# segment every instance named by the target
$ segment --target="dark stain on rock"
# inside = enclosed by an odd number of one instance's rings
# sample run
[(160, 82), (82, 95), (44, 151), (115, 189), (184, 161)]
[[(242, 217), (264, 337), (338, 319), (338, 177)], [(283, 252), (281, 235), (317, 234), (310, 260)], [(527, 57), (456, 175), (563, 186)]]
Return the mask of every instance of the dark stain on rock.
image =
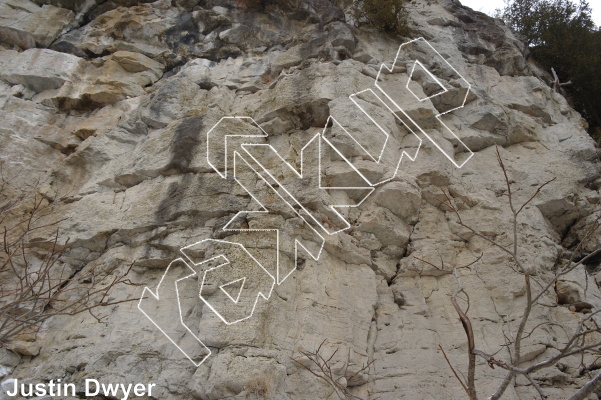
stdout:
[(58, 109), (66, 111), (74, 110), (81, 111), (92, 111), (103, 107), (105, 104), (92, 100), (91, 96), (88, 94), (83, 94), (80, 98), (60, 97), (53, 99), (54, 104)]
[(185, 174), (181, 180), (170, 183), (165, 196), (160, 203), (155, 214), (155, 220), (160, 224), (171, 222), (177, 218), (179, 206), (185, 196), (186, 188), (190, 185), (192, 178), (192, 174)]
[(188, 11), (184, 11), (178, 17), (175, 25), (166, 30), (162, 39), (166, 43), (167, 47), (171, 50), (175, 58), (166, 60), (168, 64), (176, 64), (183, 59), (187, 60), (189, 56), (196, 55), (197, 51), (196, 44), (202, 42), (204, 35), (200, 32), (205, 26), (199, 26), (192, 13)]
[(186, 191), (191, 185), (195, 176), (202, 180), (202, 176), (191, 173), (189, 166), (201, 142), (201, 133), (204, 127), (202, 117), (192, 117), (182, 121), (176, 129), (171, 142), (170, 149), (171, 155), (170, 160), (165, 169), (164, 175), (168, 175), (183, 174), (180, 180), (175, 182), (170, 183), (169, 187), (165, 196), (161, 201), (158, 207), (155, 218), (160, 223), (165, 223), (173, 220), (177, 218), (179, 206), (184, 199)]
[(201, 141), (200, 134), (204, 127), (202, 117), (193, 117), (184, 120), (176, 129), (170, 146), (171, 158), (166, 170), (167, 174), (182, 173), (189, 172), (189, 166)]

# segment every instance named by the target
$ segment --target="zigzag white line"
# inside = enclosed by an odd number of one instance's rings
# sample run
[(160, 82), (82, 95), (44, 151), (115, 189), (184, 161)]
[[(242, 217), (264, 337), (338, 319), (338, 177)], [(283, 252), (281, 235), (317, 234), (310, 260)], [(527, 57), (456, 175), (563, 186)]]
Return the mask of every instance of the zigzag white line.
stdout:
[[(464, 106), (471, 86), (458, 72), (455, 68), (451, 65), (426, 41), (422, 38), (418, 38), (401, 45), (390, 68), (382, 64), (376, 78), (375, 85), (394, 106), (430, 140), (457, 168), (461, 168), (473, 156), (473, 152), (463, 143), (441, 119), (441, 116)], [(460, 165), (438, 145), (386, 92), (379, 84), (380, 76), (384, 70), (393, 71), (403, 46), (421, 40), (425, 42), (467, 85), (466, 95), (461, 105), (436, 115), (437, 119), (453, 136), (460, 143), (468, 150), (469, 155)], [(301, 150), (301, 167), (299, 172), (283, 159), (271, 145), (261, 144), (245, 143), (240, 146), (244, 151), (274, 182), (279, 183), (277, 179), (253, 156), (249, 150), (252, 146), (269, 146), (276, 156), (300, 178), (304, 176), (303, 164), (304, 158), (303, 154), (305, 150), (314, 140), (318, 140), (319, 158), (318, 162), (319, 180), (318, 189), (360, 189), (369, 190), (369, 194), (362, 199), (358, 204), (350, 205), (330, 205), (333, 212), (346, 222), (345, 228), (330, 233), (285, 187), (280, 186), (286, 193), (303, 211), (306, 216), (302, 215), (265, 178), (237, 152), (234, 152), (234, 171), (236, 171), (237, 156), (278, 195), (307, 225), (322, 241), (319, 245), (319, 251), (315, 255), (300, 242), (295, 240), (295, 263), (298, 259), (298, 250), (299, 246), (316, 261), (319, 259), (326, 240), (309, 223), (308, 218), (331, 236), (347, 229), (351, 226), (336, 209), (343, 207), (358, 207), (374, 190), (373, 186), (389, 181), (395, 177), (405, 155), (414, 162), (421, 147), (422, 141), (410, 127), (404, 124), (419, 140), (419, 144), (413, 155), (403, 151), (396, 166), (391, 178), (375, 183), (370, 182), (325, 136), (325, 132), (329, 123), (336, 124), (375, 162), (380, 163), (389, 139), (389, 134), (360, 105), (356, 100), (357, 96), (368, 91), (372, 93), (389, 111), (394, 112), (371, 88), (348, 96), (352, 102), (383, 132), (386, 138), (383, 146), (377, 159), (364, 148), (334, 117), (330, 116), (326, 125), (321, 133), (314, 136)], [(267, 133), (250, 117), (230, 116), (224, 117), (207, 132), (207, 162), (223, 179), (227, 178), (228, 164), (228, 137), (268, 137)], [(321, 180), (321, 140), (325, 141), (369, 186), (365, 187), (323, 187)], [(211, 161), (210, 154), (211, 132), (225, 119), (249, 119), (263, 133), (258, 135), (225, 135), (224, 170), (223, 174)], [(406, 87), (418, 101), (422, 102), (449, 90), (418, 60), (415, 60)], [(233, 229), (228, 227), (236, 217), (243, 213), (270, 213), (238, 179), (234, 172), (234, 178), (264, 210), (260, 211), (240, 211), (224, 226), (223, 231), (233, 231), (258, 232), (263, 231), (276, 232), (276, 253), (277, 266), (276, 278), (239, 243), (213, 239), (206, 239), (181, 249), (182, 253), (185, 249), (209, 240), (240, 246), (279, 286), (294, 270), (290, 271), (286, 276), (280, 277), (279, 260), (279, 237), (280, 233), (278, 229)], [(425, 98), (421, 99), (408, 87), (417, 63), (444, 91)], [(177, 282), (196, 276), (196, 272), (188, 264), (184, 262), (187, 267), (191, 269), (192, 273), (176, 281), (176, 291), (180, 320), (185, 329), (208, 351), (208, 355), (199, 362), (194, 361), (141, 307), (143, 298), (137, 305), (141, 312), (189, 359), (197, 366), (203, 363), (209, 356), (211, 352), (190, 329), (186, 324), (183, 319), (178, 287)], [(226, 321), (213, 307), (210, 303), (200, 296), (207, 306), (218, 315), (223, 322), (230, 325), (249, 318), (253, 315), (260, 295), (266, 300), (270, 298), (273, 288), (273, 284), (268, 294), (258, 293), (253, 308), (249, 316), (232, 322)], [(144, 287), (143, 296), (148, 293), (159, 301), (159, 289), (172, 264), (183, 259), (179, 258), (171, 263), (161, 278), (156, 290), (156, 296), (148, 287)], [(230, 262), (225, 256), (221, 255), (204, 261), (197, 265), (206, 263), (221, 257), (225, 259), (226, 263), (204, 271), (203, 282), (208, 272), (221, 267)], [(237, 302), (227, 294), (233, 302)]]
[[(196, 266), (204, 264), (216, 259), (221, 258), (225, 259), (225, 262), (215, 267), (205, 270), (204, 269), (203, 279), (200, 287), (202, 288), (208, 272), (222, 267), (230, 263), (229, 259), (223, 255), (216, 256), (197, 264), (184, 252), (184, 250), (198, 245), (204, 242), (208, 241), (231, 244), (240, 247), (252, 260), (256, 262), (273, 281), (275, 284), (275, 279), (263, 265), (242, 245), (238, 243), (229, 241), (214, 239), (205, 239), (185, 247), (181, 249), (182, 252), (190, 262)], [(200, 294), (199, 298), (227, 325), (231, 325), (240, 322), (249, 318), (253, 315), (259, 300), (259, 296), (267, 300), (269, 299), (273, 290), (274, 284), (272, 284), (268, 294), (258, 293), (252, 308), (250, 315), (232, 322), (228, 321)], [(178, 281), (190, 278), (196, 275), (196, 270), (193, 274), (179, 280)], [(188, 329), (187, 325), (183, 324)], [(178, 294), (178, 300), (179, 298), (179, 292)]]
[[(451, 64), (446, 61), (434, 47), (422, 37), (404, 43), (400, 46), (395, 57), (395, 60), (389, 69), (384, 63), (381, 66), (376, 77), (375, 85), (386, 97), (392, 103), (419, 129), (421, 133), (431, 141), (437, 149), (458, 168), (462, 168), (465, 164), (474, 154), (448, 126), (442, 121), (441, 116), (461, 108), (464, 106), (470, 91), (471, 85)], [(410, 117), (386, 92), (379, 84), (381, 73), (385, 69), (392, 73), (403, 47), (409, 44), (418, 41), (423, 41), (447, 64), (467, 85), (466, 95), (462, 101), (461, 105), (436, 115), (436, 118), (451, 135), (468, 150), (469, 155), (460, 165), (449, 155), (416, 123)], [(431, 96), (421, 99), (410, 90), (408, 86), (411, 79), (409, 79), (406, 86), (416, 99), (420, 102), (430, 99), (443, 93), (449, 91), (434, 77), (437, 83), (446, 90), (441, 93), (437, 93)], [(417, 59), (415, 62), (419, 63), (425, 71), (432, 76), (428, 69), (423, 66)], [(411, 71), (414, 72), (415, 63)]]

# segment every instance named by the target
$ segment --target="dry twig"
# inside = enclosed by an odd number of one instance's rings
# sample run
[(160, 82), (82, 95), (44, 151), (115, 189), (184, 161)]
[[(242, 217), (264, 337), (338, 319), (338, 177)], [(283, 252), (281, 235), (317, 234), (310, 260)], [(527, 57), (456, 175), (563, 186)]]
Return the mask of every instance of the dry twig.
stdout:
[(32, 340), (46, 321), (55, 316), (64, 315), (74, 315), (89, 311), (98, 321), (102, 320), (93, 313), (96, 309), (138, 300), (137, 298), (122, 300), (109, 300), (109, 293), (118, 285), (136, 285), (127, 278), (133, 264), (123, 273), (110, 277), (100, 273), (96, 265), (90, 265), (74, 270), (66, 263), (62, 262), (63, 257), (70, 248), (68, 239), (63, 243), (59, 242), (58, 228), (50, 240), (43, 242), (31, 242), (30, 237), (41, 230), (56, 227), (60, 220), (44, 224), (44, 218), (52, 214), (54, 206), (41, 196), (36, 195), (29, 199), (23, 194), (14, 199), (7, 198), (4, 191), (9, 185), (0, 170), (0, 195), (4, 195), (0, 207), (0, 278), (2, 282), (0, 289), (0, 345), (7, 345), (10, 341), (25, 335)]
[[(311, 374), (324, 381), (333, 388), (334, 392), (340, 400), (350, 399), (363, 400), (363, 399), (351, 393), (347, 385), (343, 385), (341, 382), (342, 378), (345, 378), (347, 382), (366, 370), (372, 365), (375, 360), (370, 361), (359, 370), (347, 378), (343, 375), (337, 378), (334, 375), (330, 362), (338, 351), (337, 348), (327, 359), (321, 354), (323, 345), (327, 342), (324, 339), (315, 352), (298, 351), (309, 360), (312, 365), (317, 367), (317, 371), (313, 370), (310, 365), (306, 365), (299, 359), (292, 358), (293, 361), (311, 373)], [(349, 350), (349, 359), (350, 357), (350, 348)]]
[[(540, 185), (531, 197), (519, 207), (514, 204), (513, 192), (507, 170), (497, 148), (497, 160), (504, 177), (509, 205), (512, 215), (512, 225), (513, 241), (510, 247), (503, 245), (464, 222), (450, 195), (442, 190), (445, 199), (443, 203), (455, 214), (459, 225), (467, 229), (475, 235), (506, 253), (517, 266), (517, 272), (523, 275), (526, 295), (526, 304), (519, 321), (518, 329), (512, 338), (506, 338), (505, 347), (513, 351), (510, 362), (501, 360), (476, 348), (471, 323), (466, 311), (462, 310), (457, 301), (459, 293), (465, 293), (457, 271), (466, 266), (454, 268), (453, 273), (457, 283), (457, 288), (451, 297), (451, 301), (463, 325), (468, 343), (468, 377), (466, 383), (460, 378), (443, 351), (444, 357), (471, 400), (476, 400), (475, 381), (475, 356), (483, 358), (491, 368), (499, 367), (508, 371), (497, 390), (487, 399), (492, 400), (499, 400), (516, 376), (523, 375), (536, 391), (541, 399), (547, 399), (542, 388), (531, 375), (535, 372), (554, 365), (564, 358), (593, 351), (599, 352), (601, 344), (601, 329), (594, 318), (601, 310), (596, 310), (581, 319), (575, 331), (567, 334), (567, 340), (561, 348), (555, 348), (557, 354), (527, 367), (522, 367), (522, 341), (531, 336), (536, 329), (542, 326), (558, 325), (551, 322), (538, 324), (525, 335), (525, 330), (534, 306), (541, 305), (539, 301), (556, 283), (558, 279), (584, 264), (601, 252), (601, 248), (594, 250), (575, 264), (574, 255), (579, 252), (583, 242), (599, 228), (599, 218), (595, 221), (570, 258), (563, 266), (558, 257), (556, 272), (550, 280), (542, 284), (532, 279), (532, 271), (524, 265), (519, 253), (518, 216), (531, 203), (543, 188), (555, 180), (554, 178)], [(595, 377), (573, 396), (570, 400), (582, 399), (601, 383), (601, 374)], [(532, 281), (541, 287), (540, 291), (533, 293)], [(438, 269), (443, 269), (425, 260), (418, 259)]]

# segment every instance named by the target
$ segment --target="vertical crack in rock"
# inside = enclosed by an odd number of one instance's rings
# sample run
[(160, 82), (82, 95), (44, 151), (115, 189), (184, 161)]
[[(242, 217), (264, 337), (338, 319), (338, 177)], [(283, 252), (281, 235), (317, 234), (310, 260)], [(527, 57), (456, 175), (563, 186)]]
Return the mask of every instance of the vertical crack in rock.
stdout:
[[(546, 75), (525, 57), (528, 49), (502, 23), (450, 0), (406, 3), (414, 37), (422, 36), (472, 85), (464, 107), (444, 116), (444, 122), (475, 155), (461, 169), (451, 164), (425, 136), (415, 162), (404, 158), (395, 179), (381, 185), (358, 207), (342, 212), (352, 227), (328, 238), (319, 262), (306, 256), (255, 317), (227, 326), (191, 291), (181, 300), (194, 331), (214, 354), (197, 368), (132, 305), (125, 302), (106, 311), (107, 323), (99, 326), (91, 315), (53, 319), (39, 339), (13, 347), (23, 354), (35, 347), (40, 355), (19, 357), (0, 347), (0, 377), (43, 382), (59, 378), (81, 384), (87, 376), (105, 382), (156, 382), (152, 398), (213, 400), (256, 398), (295, 400), (324, 399), (332, 395), (332, 387), (292, 361), (326, 340), (326, 355), (340, 349), (332, 359), (332, 374), (364, 400), (382, 400), (465, 397), (437, 347), (440, 343), (458, 371), (466, 371), (466, 336), (449, 299), (457, 285), (450, 271), (484, 253), (474, 271), (461, 271), (461, 279), (470, 299), (470, 313), (477, 347), (508, 361), (505, 335), (514, 333), (525, 301), (524, 276), (513, 272), (508, 255), (460, 225), (445, 201), (454, 202), (464, 222), (487, 237), (511, 246), (511, 220), (505, 180), (496, 161), (496, 145), (507, 169), (516, 204), (522, 204), (540, 184), (554, 178), (519, 215), (520, 254), (538, 282), (553, 276), (556, 261), (581, 260), (601, 246), (601, 232), (586, 234), (600, 212), (598, 149), (565, 99), (545, 84)], [(343, 9), (326, 0), (280, 1), (261, 12), (245, 11), (237, 2), (226, 0), (95, 0), (0, 0), (0, 164), (17, 187), (27, 189), (37, 181), (39, 194), (54, 199), (61, 234), (74, 244), (66, 262), (84, 269), (93, 258), (105, 273), (122, 270), (132, 260), (138, 260), (131, 280), (155, 289), (166, 267), (184, 245), (204, 239), (238, 239), (241, 233), (221, 231), (232, 215), (249, 207), (250, 198), (233, 178), (222, 179), (206, 161), (206, 132), (224, 116), (251, 116), (268, 132), (268, 141), (286, 161), (298, 162), (301, 148), (334, 117), (351, 133), (372, 138), (366, 149), (372, 151), (384, 137), (347, 96), (374, 87), (381, 63), (390, 66), (403, 39), (346, 23)], [(601, 307), (599, 255), (587, 259), (585, 268), (563, 276), (533, 311), (527, 332), (540, 323), (551, 322), (525, 338), (523, 356), (534, 364), (550, 354), (583, 314)], [(580, 360), (569, 360), (534, 376), (552, 398), (566, 398), (588, 379), (580, 373)], [(413, 147), (402, 121), (368, 95), (360, 99), (390, 135), (396, 153)], [(387, 173), (348, 140), (337, 138), (345, 156), (365, 177), (378, 180)], [(408, 95), (406, 112), (431, 135), (437, 122), (425, 106), (438, 110), (447, 105), (435, 99), (418, 102)], [(478, 365), (477, 386), (483, 399), (498, 386), (504, 371)], [(272, 260), (273, 242), (266, 234), (257, 238), (253, 250), (261, 260)], [(534, 391), (520, 379), (508, 389), (507, 398), (531, 399)], [(334, 167), (325, 174), (336, 184), (345, 182), (348, 171)], [(458, 146), (457, 139), (443, 131), (437, 141), (452, 152)], [(140, 296), (138, 287), (114, 291), (111, 296), (122, 299)], [(292, 218), (283, 211), (268, 222), (285, 227)], [(374, 359), (368, 371), (346, 382), (356, 368)], [(593, 372), (599, 364), (588, 354), (582, 361)], [(257, 217), (246, 216), (239, 227), (257, 226)], [(31, 239), (50, 237), (52, 232), (40, 229)], [(281, 166), (274, 157), (269, 169), (277, 172)], [(418, 258), (437, 265), (444, 260), (444, 270), (421, 262)], [(417, 94), (431, 93), (432, 87), (420, 87)]]

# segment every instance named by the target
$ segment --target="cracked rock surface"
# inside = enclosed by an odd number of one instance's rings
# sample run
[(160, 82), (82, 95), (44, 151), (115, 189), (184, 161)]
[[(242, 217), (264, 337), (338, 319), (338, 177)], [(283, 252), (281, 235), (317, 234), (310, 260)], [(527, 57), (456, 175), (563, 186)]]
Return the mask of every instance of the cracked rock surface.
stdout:
[[(361, 206), (343, 211), (351, 228), (327, 238), (319, 261), (308, 259), (257, 308), (253, 317), (235, 325), (222, 324), (199, 301), (190, 312), (212, 356), (198, 368), (188, 361), (131, 302), (98, 311), (102, 324), (89, 314), (52, 318), (33, 342), (22, 340), (8, 350), (0, 348), (0, 375), (37, 382), (53, 379), (80, 383), (88, 377), (104, 382), (156, 383), (152, 399), (333, 399), (331, 387), (291, 360), (321, 345), (326, 355), (338, 350), (331, 360), (332, 371), (358, 397), (375, 400), (465, 398), (440, 351), (441, 344), (457, 368), (466, 371), (466, 337), (449, 298), (457, 286), (450, 270), (484, 255), (474, 268), (461, 272), (478, 347), (493, 353), (505, 344), (504, 332), (514, 332), (525, 303), (524, 278), (514, 271), (508, 255), (459, 225), (455, 214), (444, 204), (447, 195), (461, 212), (462, 221), (506, 246), (511, 246), (511, 218), (504, 177), (495, 157), (497, 147), (515, 189), (514, 201), (521, 205), (540, 185), (554, 178), (522, 212), (519, 222), (520, 256), (537, 277), (550, 279), (557, 256), (575, 252), (578, 259), (599, 247), (599, 231), (575, 249), (601, 208), (599, 154), (578, 113), (545, 83), (546, 75), (527, 59), (525, 46), (502, 23), (450, 0), (416, 1), (407, 6), (414, 37), (424, 37), (472, 86), (464, 108), (453, 111), (446, 121), (475, 155), (459, 170), (425, 137), (416, 161), (404, 159), (395, 178), (377, 187)], [(327, 0), (285, 1), (260, 13), (245, 11), (229, 0), (0, 0), (0, 164), (15, 188), (46, 197), (53, 205), (52, 221), (58, 221), (60, 240), (73, 244), (63, 261), (78, 271), (97, 265), (109, 277), (134, 265), (130, 278), (139, 285), (112, 291), (112, 301), (139, 297), (144, 286), (155, 289), (170, 262), (180, 256), (179, 249), (206, 238), (236, 238), (220, 231), (230, 218), (253, 203), (251, 197), (234, 179), (222, 179), (206, 161), (206, 132), (225, 116), (251, 116), (270, 136), (265, 140), (289, 160), (296, 160), (309, 139), (324, 128), (331, 114), (357, 132), (370, 130), (369, 121), (358, 117), (347, 96), (372, 87), (381, 63), (391, 64), (400, 44), (409, 40), (346, 24), (344, 11)], [(564, 277), (542, 299), (548, 306), (534, 309), (530, 324), (552, 321), (572, 327), (582, 315), (581, 303), (601, 307), (596, 261)], [(580, 359), (576, 357), (535, 377), (553, 399), (565, 398), (588, 379), (578, 374)], [(523, 360), (533, 363), (548, 356), (561, 339), (561, 328), (539, 329), (524, 342)], [(505, 374), (479, 361), (477, 382), (480, 393), (492, 393)], [(536, 395), (527, 381), (518, 379), (503, 398), (527, 400)], [(377, 180), (388, 172), (357, 156), (358, 169)], [(35, 231), (34, 245), (43, 248), (53, 236), (53, 229)], [(422, 125), (429, 122), (418, 102), (406, 112)], [(334, 167), (327, 172), (332, 182), (344, 182), (349, 171)], [(319, 204), (301, 184), (296, 189), (314, 204)], [(444, 148), (454, 150), (453, 137), (441, 137)], [(256, 248), (269, 249), (272, 244), (266, 237)], [(394, 118), (382, 119), (396, 130)], [(277, 221), (286, 227), (287, 214)]]

